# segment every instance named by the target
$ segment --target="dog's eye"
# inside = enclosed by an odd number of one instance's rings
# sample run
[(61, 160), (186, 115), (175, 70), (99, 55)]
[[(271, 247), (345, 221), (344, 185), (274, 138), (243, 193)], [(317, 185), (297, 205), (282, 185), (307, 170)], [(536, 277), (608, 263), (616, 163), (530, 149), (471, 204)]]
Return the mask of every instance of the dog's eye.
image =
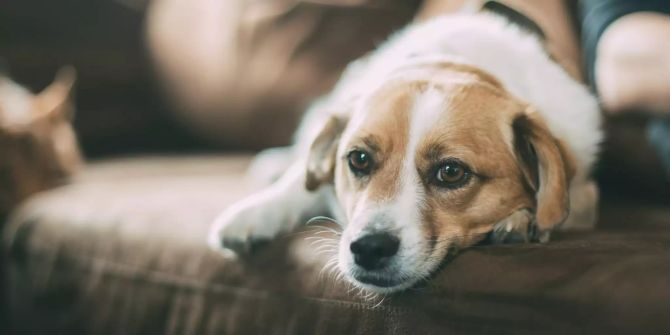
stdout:
[(448, 161), (441, 164), (437, 169), (435, 173), (435, 183), (439, 186), (453, 189), (460, 187), (467, 183), (470, 177), (470, 173), (467, 167), (459, 162), (455, 161)]
[(361, 150), (352, 150), (348, 155), (348, 163), (351, 171), (358, 175), (366, 175), (370, 172), (372, 164), (372, 160), (369, 153)]

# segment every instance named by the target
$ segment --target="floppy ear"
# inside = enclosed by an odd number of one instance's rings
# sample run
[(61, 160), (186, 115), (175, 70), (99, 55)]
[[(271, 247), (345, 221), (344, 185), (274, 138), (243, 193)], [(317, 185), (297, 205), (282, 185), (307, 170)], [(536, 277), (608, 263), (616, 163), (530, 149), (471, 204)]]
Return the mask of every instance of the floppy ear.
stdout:
[(569, 212), (569, 184), (574, 174), (574, 163), (561, 143), (552, 136), (548, 128), (541, 118), (539, 114), (533, 111), (528, 111), (515, 117), (512, 125), (514, 132), (514, 145), (525, 180), (530, 189), (535, 192), (536, 200), (535, 219), (539, 228), (544, 231), (564, 222)]
[(71, 117), (72, 108), (69, 104), (72, 90), (76, 80), (76, 73), (73, 67), (69, 66), (59, 69), (53, 82), (35, 97), (39, 109), (38, 113), (38, 117), (57, 117), (62, 116)]
[(310, 191), (316, 190), (320, 186), (325, 183), (331, 183), (333, 179), (336, 157), (337, 148), (340, 136), (346, 125), (346, 120), (332, 115), (329, 120), (324, 124), (321, 130), (312, 143), (308, 154), (306, 176), (306, 188)]

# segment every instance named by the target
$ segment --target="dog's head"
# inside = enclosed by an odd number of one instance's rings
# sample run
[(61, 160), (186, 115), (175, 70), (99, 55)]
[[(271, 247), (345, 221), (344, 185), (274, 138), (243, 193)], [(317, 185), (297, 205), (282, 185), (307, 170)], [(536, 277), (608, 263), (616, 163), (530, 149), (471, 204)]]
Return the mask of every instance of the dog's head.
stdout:
[(325, 126), (312, 145), (307, 172), (307, 188), (313, 189), (324, 183), (333, 183), (343, 212), (344, 230), (339, 243), (339, 268), (355, 284), (375, 292), (389, 292), (409, 287), (434, 272), (449, 253), (481, 241), (495, 225), (521, 209), (533, 212), (538, 226), (547, 229), (562, 221), (568, 213), (568, 182), (572, 173), (571, 162), (560, 142), (553, 137), (540, 117), (532, 108), (509, 94), (495, 78), (473, 67), (453, 64), (439, 64), (402, 70), (382, 85), (360, 98), (348, 121), (334, 116)]

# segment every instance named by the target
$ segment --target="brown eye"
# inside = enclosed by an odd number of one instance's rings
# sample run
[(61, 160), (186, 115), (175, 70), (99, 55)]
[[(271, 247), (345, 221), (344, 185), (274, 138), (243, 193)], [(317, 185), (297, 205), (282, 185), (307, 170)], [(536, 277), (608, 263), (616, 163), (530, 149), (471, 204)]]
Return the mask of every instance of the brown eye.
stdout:
[(358, 175), (365, 175), (369, 174), (372, 164), (370, 156), (367, 152), (360, 150), (354, 150), (349, 153), (348, 157), (348, 161), (351, 171)]
[(435, 176), (435, 180), (438, 186), (449, 188), (457, 188), (463, 186), (469, 180), (470, 174), (466, 167), (460, 163), (455, 161), (448, 161), (439, 166), (436, 172)]

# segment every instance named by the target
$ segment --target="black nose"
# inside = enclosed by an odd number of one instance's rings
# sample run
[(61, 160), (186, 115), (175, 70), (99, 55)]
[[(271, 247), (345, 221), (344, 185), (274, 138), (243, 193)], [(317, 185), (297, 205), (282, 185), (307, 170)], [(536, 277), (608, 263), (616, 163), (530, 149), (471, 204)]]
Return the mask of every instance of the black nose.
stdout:
[(395, 236), (385, 233), (377, 233), (375, 234), (365, 235), (350, 244), (350, 249), (354, 257), (355, 263), (367, 270), (371, 270), (380, 268), (384, 266), (387, 259), (395, 255), (399, 248), (399, 241)]

